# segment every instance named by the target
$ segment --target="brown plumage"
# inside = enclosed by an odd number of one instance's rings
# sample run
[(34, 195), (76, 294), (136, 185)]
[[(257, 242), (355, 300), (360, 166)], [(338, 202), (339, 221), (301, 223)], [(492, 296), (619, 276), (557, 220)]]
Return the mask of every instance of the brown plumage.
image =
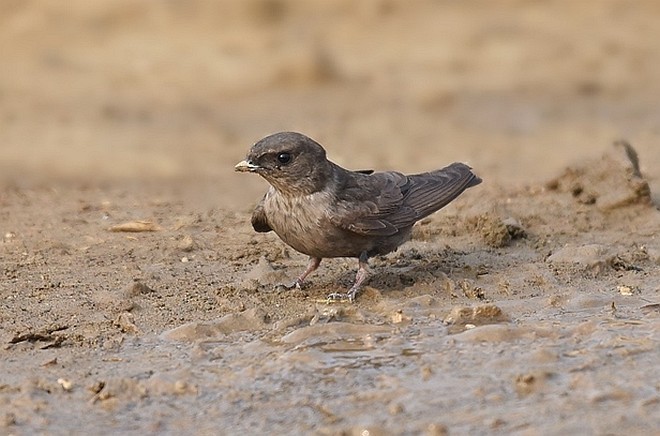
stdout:
[(352, 301), (367, 276), (367, 262), (369, 257), (386, 254), (393, 251), (410, 238), (413, 224), (445, 206), (468, 188), (482, 182), (464, 163), (454, 163), (442, 169), (420, 174), (406, 175), (396, 172), (349, 171), (327, 160), (325, 150), (318, 143), (302, 134), (291, 132), (282, 132), (268, 136), (253, 145), (245, 160), (236, 165), (236, 171), (255, 172), (268, 181), (271, 187), (253, 212), (252, 225), (257, 232), (273, 231), (287, 244), (296, 250), (311, 257), (306, 271), (290, 286), (300, 286), (306, 277), (317, 268), (323, 257), (355, 257), (359, 259), (359, 267), (355, 283), (346, 294), (331, 294), (332, 298), (345, 297)]

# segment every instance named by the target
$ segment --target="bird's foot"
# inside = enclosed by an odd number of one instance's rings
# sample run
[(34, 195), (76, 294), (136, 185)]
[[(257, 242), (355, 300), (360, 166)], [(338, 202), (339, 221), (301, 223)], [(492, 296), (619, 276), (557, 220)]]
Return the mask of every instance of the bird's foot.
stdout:
[(332, 293), (327, 296), (327, 300), (333, 302), (347, 302), (354, 303), (356, 295), (359, 289), (353, 286), (345, 293)]
[(321, 258), (310, 257), (308, 265), (306, 269), (293, 283), (289, 284), (281, 284), (276, 287), (278, 288), (291, 290), (289, 289), (301, 289), (304, 281), (307, 276), (317, 269), (321, 262)]
[(367, 262), (368, 260), (367, 253), (363, 252), (359, 258), (359, 267), (356, 275), (356, 279), (354, 283), (350, 289), (345, 293), (333, 293), (327, 296), (327, 301), (343, 301), (354, 302), (356, 296), (362, 285), (369, 276), (368, 270), (368, 266)]
[(301, 289), (302, 287), (303, 281), (299, 279), (296, 279), (295, 281), (289, 284), (278, 284), (275, 288), (288, 290), (295, 289)]
[(351, 296), (347, 293), (332, 293), (327, 295), (327, 301), (330, 302), (352, 302), (355, 301), (349, 297)]

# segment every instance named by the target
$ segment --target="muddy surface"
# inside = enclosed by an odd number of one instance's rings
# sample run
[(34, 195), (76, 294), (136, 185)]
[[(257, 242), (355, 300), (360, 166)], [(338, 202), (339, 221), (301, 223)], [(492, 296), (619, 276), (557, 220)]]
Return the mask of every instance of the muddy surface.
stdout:
[[(361, 2), (253, 1), (243, 2), (68, 2), (66, 9), (56, 1), (3, 3), (0, 7), (0, 307), (0, 434), (230, 434), (235, 433), (394, 434), (653, 434), (660, 426), (660, 164), (660, 37), (657, 2), (534, 2)], [(299, 130), (321, 141), (332, 160), (348, 167), (426, 171), (456, 160), (468, 161), (485, 182), (415, 227), (414, 239), (389, 256), (371, 259), (372, 277), (354, 304), (327, 302), (325, 295), (350, 287), (358, 262), (354, 259), (327, 259), (302, 290), (285, 290), (277, 286), (300, 274), (307, 260), (270, 234), (254, 234), (249, 223), (251, 209), (267, 186), (260, 178), (231, 171), (254, 141), (277, 130)]]

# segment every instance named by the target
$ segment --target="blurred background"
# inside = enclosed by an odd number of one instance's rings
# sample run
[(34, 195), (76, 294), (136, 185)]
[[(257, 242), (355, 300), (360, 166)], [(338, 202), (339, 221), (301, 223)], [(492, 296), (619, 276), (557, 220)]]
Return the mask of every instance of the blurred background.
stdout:
[(507, 186), (541, 182), (584, 157), (598, 156), (618, 137), (629, 140), (640, 154), (642, 168), (656, 193), (660, 180), (660, 1), (563, 1), (347, 0), (106, 0), (2, 0), (0, 4), (0, 179), (14, 183), (48, 182), (121, 183), (127, 181), (166, 183), (172, 181), (212, 192), (219, 206), (245, 204), (245, 195), (264, 190), (264, 181), (232, 171), (253, 142), (274, 131), (295, 130), (308, 134), (325, 146), (331, 159), (347, 167), (425, 171), (459, 160), (469, 162), (487, 182)]

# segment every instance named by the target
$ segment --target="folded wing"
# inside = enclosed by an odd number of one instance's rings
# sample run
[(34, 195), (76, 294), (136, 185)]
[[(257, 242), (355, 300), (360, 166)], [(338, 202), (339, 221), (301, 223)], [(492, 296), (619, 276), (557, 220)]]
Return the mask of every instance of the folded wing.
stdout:
[(251, 223), (255, 231), (260, 232), (270, 232), (272, 229), (269, 224), (267, 218), (263, 205), (265, 197), (265, 195), (254, 209), (251, 219)]
[(356, 175), (340, 189), (341, 195), (334, 210), (329, 215), (333, 224), (362, 235), (379, 236), (387, 236), (395, 234), (400, 230), (411, 226), (417, 221), (429, 215), (445, 206), (457, 197), (466, 189), (481, 183), (481, 179), (475, 175), (467, 165), (460, 163), (454, 163), (442, 169), (426, 173), (407, 176), (397, 172), (376, 173), (368, 176)]

